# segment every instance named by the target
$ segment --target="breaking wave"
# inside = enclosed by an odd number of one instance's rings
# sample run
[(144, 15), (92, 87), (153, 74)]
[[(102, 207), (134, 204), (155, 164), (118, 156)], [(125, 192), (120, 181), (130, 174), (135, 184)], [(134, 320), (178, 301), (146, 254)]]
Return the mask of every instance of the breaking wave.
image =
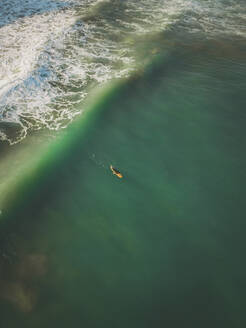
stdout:
[(199, 0), (133, 0), (129, 1), (117, 0), (105, 1), (87, 0), (83, 1), (75, 0), (62, 0), (58, 1), (46, 0), (2, 0), (0, 6), (0, 140), (7, 140), (12, 144), (22, 140), (27, 134), (29, 130), (36, 130), (46, 128), (52, 130), (58, 130), (67, 126), (82, 110), (81, 104), (92, 87), (105, 82), (113, 78), (120, 78), (128, 75), (137, 67), (136, 42), (137, 38), (165, 31), (171, 31), (177, 34), (195, 35), (200, 38), (215, 38), (219, 37), (234, 38), (246, 38), (246, 10), (244, 1), (236, 0)]

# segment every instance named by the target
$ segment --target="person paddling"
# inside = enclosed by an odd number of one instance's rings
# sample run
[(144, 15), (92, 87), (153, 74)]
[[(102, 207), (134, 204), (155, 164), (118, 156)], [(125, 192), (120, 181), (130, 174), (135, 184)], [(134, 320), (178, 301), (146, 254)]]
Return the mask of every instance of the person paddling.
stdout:
[(123, 175), (116, 169), (111, 165), (110, 164), (110, 168), (113, 174), (117, 176), (119, 178), (123, 178)]

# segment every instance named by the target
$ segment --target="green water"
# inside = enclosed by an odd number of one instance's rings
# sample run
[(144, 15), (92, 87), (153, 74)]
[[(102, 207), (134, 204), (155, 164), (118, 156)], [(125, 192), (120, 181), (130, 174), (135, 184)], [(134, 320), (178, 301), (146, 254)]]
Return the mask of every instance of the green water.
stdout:
[[(115, 86), (91, 106), (87, 114), (64, 134), (42, 158), (36, 168), (32, 169), (12, 192), (2, 209), (1, 222), (1, 251), (6, 256), (1, 256), (1, 322), (4, 327), (135, 327), (244, 327), (246, 322), (245, 311), (245, 283), (246, 267), (244, 258), (245, 240), (245, 127), (244, 96), (246, 67), (241, 46), (212, 43), (177, 45), (168, 52), (154, 55), (152, 64), (138, 72), (127, 81)], [(110, 173), (109, 164), (119, 169), (124, 177), (120, 179)]]

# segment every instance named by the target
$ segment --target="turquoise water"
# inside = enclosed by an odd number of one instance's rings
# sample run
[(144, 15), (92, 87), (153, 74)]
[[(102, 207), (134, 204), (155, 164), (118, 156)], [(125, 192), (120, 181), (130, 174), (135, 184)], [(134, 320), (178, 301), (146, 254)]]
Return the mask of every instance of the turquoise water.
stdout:
[[(1, 305), (2, 320), (7, 327), (31, 327), (81, 325), (88, 327), (116, 326), (121, 327), (180, 326), (199, 327), (241, 327), (245, 323), (244, 278), (246, 269), (243, 255), (245, 230), (244, 215), (245, 147), (244, 114), (242, 110), (244, 65), (240, 50), (229, 47), (227, 52), (214, 54), (214, 44), (206, 44), (201, 48), (177, 46), (167, 54), (157, 56), (151, 65), (122, 84), (114, 87), (79, 121), (65, 135), (43, 158), (40, 164), (13, 193), (2, 214), (3, 249), (8, 260), (2, 259), (2, 277), (1, 287), (4, 296)], [(124, 178), (119, 179), (111, 174), (110, 163), (122, 171)], [(237, 57), (231, 58), (232, 49)]]
[[(165, 16), (158, 16), (159, 2), (155, 2), (154, 13), (160, 20), (157, 25), (151, 25), (151, 7), (144, 1), (133, 7), (126, 1), (110, 1), (91, 8), (76, 8), (87, 12), (85, 20), (92, 22), (101, 39), (101, 28), (113, 21), (114, 12), (119, 22), (109, 26), (124, 31), (133, 26), (154, 28), (150, 33), (126, 36), (118, 42), (121, 52), (125, 44), (131, 45), (136, 63), (114, 68), (117, 73), (124, 67), (130, 67), (123, 78), (113, 79), (105, 90), (92, 91), (99, 81), (86, 85), (88, 100), (67, 105), (67, 111), (84, 113), (61, 133), (51, 130), (49, 124), (36, 132), (34, 127), (19, 124), (28, 135), (17, 144), (9, 146), (5, 140), (1, 143), (0, 248), (0, 322), (3, 327), (65, 327), (69, 326), (102, 327), (244, 327), (246, 322), (245, 311), (245, 217), (244, 213), (245, 183), (245, 84), (246, 80), (245, 45), (239, 15), (232, 16), (225, 30), (221, 29), (220, 10), (226, 4), (222, 1), (215, 2), (214, 13), (206, 16), (208, 9), (202, 1), (189, 2), (193, 11), (189, 16), (182, 1), (171, 1), (172, 11), (164, 12)], [(2, 119), (4, 137), (12, 143), (20, 140), (14, 136), (16, 124)], [(34, 113), (30, 121), (45, 122), (46, 117), (30, 104), (25, 113)], [(177, 20), (168, 29), (164, 23), (161, 31), (156, 28), (167, 16)], [(241, 2), (228, 1), (227, 14), (231, 13), (241, 6)], [(109, 170), (111, 164), (123, 173), (123, 179), (119, 179)], [(76, 93), (79, 89), (63, 86), (58, 89)], [(193, 20), (194, 13), (200, 17), (199, 24)], [(55, 89), (50, 89), (50, 94), (57, 95)], [(17, 109), (15, 118), (22, 117)], [(137, 10), (139, 16), (129, 15)], [(233, 29), (237, 21), (237, 34)], [(11, 92), (7, 99), (12, 102)], [(59, 101), (53, 105), (59, 107)]]

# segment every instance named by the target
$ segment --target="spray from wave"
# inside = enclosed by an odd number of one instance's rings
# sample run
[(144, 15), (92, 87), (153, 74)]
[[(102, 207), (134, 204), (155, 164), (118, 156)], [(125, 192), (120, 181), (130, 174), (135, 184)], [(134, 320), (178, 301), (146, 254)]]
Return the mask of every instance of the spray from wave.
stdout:
[(242, 38), (246, 36), (246, 11), (243, 2), (239, 0), (216, 1), (180, 0), (134, 0), (124, 1), (120, 0), (102, 1), (91, 0), (83, 1), (62, 0), (58, 1), (48, 0), (3, 0), (0, 5), (0, 140), (8, 140), (10, 144), (18, 142), (26, 136), (29, 130), (47, 129), (56, 130), (63, 128), (77, 115), (81, 113), (81, 103), (92, 87), (114, 78), (120, 78), (128, 75), (137, 66), (136, 45), (136, 39), (164, 31), (200, 36), (200, 38), (215, 38), (219, 35)]

